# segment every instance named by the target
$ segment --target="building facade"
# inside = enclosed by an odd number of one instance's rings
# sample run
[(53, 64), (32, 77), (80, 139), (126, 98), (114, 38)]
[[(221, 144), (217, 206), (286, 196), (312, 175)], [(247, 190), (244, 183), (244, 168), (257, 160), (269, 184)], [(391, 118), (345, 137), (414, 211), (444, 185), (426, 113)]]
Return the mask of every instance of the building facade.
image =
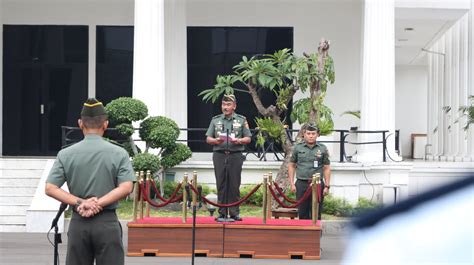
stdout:
[[(388, 130), (388, 152), (395, 161), (399, 159), (394, 150), (394, 131), (400, 129), (401, 155), (411, 157), (411, 134), (427, 134), (427, 155), (434, 160), (472, 161), (474, 140), (472, 132), (464, 132), (461, 125), (446, 126), (449, 122), (442, 112), (442, 106), (449, 105), (455, 108), (467, 102), (467, 95), (472, 94), (472, 36), (471, 1), (400, 1), (298, 0), (294, 1), (246, 0), (215, 1), (211, 0), (65, 0), (1, 0), (2, 42), (2, 113), (0, 150), (4, 156), (54, 155), (59, 149), (60, 125), (74, 126), (80, 104), (86, 97), (97, 96), (106, 102), (120, 96), (132, 96), (142, 100), (149, 106), (151, 115), (165, 115), (175, 120), (181, 128), (196, 127), (209, 122), (205, 117), (193, 116), (200, 112), (217, 113), (219, 108), (202, 102), (195, 95), (213, 83), (212, 78), (243, 54), (255, 54), (291, 45), (296, 54), (315, 52), (321, 37), (331, 40), (330, 54), (335, 62), (336, 82), (328, 88), (327, 105), (334, 111), (335, 129), (348, 129), (355, 126), (362, 130)], [(380, 146), (357, 148), (357, 161), (381, 161)], [(361, 110), (361, 121), (341, 113), (349, 110)], [(355, 141), (370, 141), (374, 139), (354, 134)], [(247, 108), (247, 101), (242, 97), (240, 108)], [(339, 149), (335, 144), (331, 149), (335, 158)]]

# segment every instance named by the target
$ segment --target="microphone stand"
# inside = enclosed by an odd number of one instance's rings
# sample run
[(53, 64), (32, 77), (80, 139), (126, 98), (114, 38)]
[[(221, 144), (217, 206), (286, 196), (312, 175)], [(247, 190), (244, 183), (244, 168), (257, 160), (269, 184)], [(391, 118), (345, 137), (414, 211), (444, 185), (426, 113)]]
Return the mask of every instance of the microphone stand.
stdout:
[[(229, 181), (228, 176), (229, 165), (228, 164), (228, 156), (226, 156), (225, 161), (225, 178), (227, 179), (226, 182), (228, 182)], [(229, 151), (230, 151), (229, 146), (229, 138), (230, 134), (229, 133), (229, 129), (227, 129), (226, 132), (226, 150)], [(229, 202), (228, 196), (229, 192), (229, 184), (226, 185), (226, 190), (225, 199), (226, 197), (225, 203), (228, 204)], [(226, 207), (225, 210), (226, 215), (225, 217), (226, 221), (230, 216), (230, 212), (228, 207)], [(233, 129), (232, 126), (231, 129)]]
[(61, 235), (62, 234), (58, 233), (58, 226), (57, 224), (59, 219), (61, 215), (67, 207), (67, 204), (63, 203), (62, 203), (55, 218), (53, 219), (51, 229), (54, 228), (54, 254), (53, 252), (54, 258), (54, 265), (59, 265), (59, 256), (58, 245), (63, 242), (62, 241)]
[(195, 243), (196, 239), (195, 235), (196, 225), (197, 203), (198, 205), (197, 201), (199, 200), (199, 204), (201, 204), (201, 199), (202, 187), (200, 186), (197, 187), (198, 191), (198, 194), (193, 193), (192, 199), (193, 199), (192, 205), (193, 205), (192, 213), (193, 217), (192, 232), (192, 265), (194, 265), (195, 253)]
[(58, 227), (56, 223), (56, 226), (54, 228), (55, 232), (54, 237), (54, 265), (59, 265), (58, 259), (59, 259), (58, 245), (63, 242), (62, 241), (61, 235), (62, 234), (58, 233)]

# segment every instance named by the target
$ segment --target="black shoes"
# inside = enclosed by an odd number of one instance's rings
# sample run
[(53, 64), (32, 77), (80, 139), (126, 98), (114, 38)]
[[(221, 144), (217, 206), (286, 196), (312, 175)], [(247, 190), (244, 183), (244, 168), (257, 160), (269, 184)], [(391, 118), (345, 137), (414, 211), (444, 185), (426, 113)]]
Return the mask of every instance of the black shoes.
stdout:
[(242, 221), (243, 219), (238, 215), (236, 216), (231, 217), (231, 219), (233, 219), (235, 221)]
[(222, 214), (218, 216), (215, 220), (218, 222), (228, 222), (241, 221), (243, 220), (239, 215), (228, 218), (226, 215), (222, 215)]
[(234, 222), (235, 220), (231, 218), (227, 218), (227, 216), (225, 215), (221, 215), (223, 214), (219, 215), (216, 219), (217, 222)]

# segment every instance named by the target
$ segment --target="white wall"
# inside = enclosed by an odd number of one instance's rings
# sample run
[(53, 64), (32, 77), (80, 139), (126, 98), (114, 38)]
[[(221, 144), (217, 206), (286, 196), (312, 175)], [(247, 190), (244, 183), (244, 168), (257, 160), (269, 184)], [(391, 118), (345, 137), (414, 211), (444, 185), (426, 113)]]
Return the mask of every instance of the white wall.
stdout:
[(400, 143), (402, 151), (402, 155), (405, 157), (411, 157), (411, 134), (416, 133), (427, 133), (427, 98), (428, 76), (428, 71), (427, 66), (396, 66), (396, 67), (395, 77), (396, 81), (395, 87), (396, 101), (396, 129), (400, 129)]
[(303, 1), (281, 0), (229, 0), (223, 1), (201, 0), (187, 0), (187, 26), (271, 26), (294, 27), (294, 50), (299, 56), (304, 52), (316, 52), (321, 37), (331, 40), (330, 54), (335, 62), (336, 80), (335, 84), (329, 86), (326, 102), (334, 112), (335, 128), (346, 129), (353, 125), (358, 125), (358, 120), (348, 116), (339, 117), (341, 113), (347, 110), (359, 110), (360, 64), (361, 40), (361, 20), (362, 12), (361, 1)]

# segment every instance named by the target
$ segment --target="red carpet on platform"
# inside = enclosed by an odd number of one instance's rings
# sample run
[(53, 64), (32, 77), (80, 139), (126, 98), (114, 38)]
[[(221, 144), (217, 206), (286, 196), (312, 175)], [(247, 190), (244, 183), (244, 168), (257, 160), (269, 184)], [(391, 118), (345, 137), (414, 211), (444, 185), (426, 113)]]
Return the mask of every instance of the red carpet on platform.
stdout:
[[(214, 217), (196, 217), (196, 224), (214, 224), (237, 225), (261, 225), (284, 226), (320, 226), (320, 222), (318, 219), (317, 224), (313, 225), (312, 220), (280, 219), (268, 219), (265, 225), (262, 218), (252, 217), (243, 217), (243, 221), (229, 222), (217, 222)], [(178, 217), (146, 217), (133, 222), (128, 223), (130, 224), (183, 224), (182, 218)], [(186, 219), (186, 224), (192, 224), (193, 222), (192, 216)]]

